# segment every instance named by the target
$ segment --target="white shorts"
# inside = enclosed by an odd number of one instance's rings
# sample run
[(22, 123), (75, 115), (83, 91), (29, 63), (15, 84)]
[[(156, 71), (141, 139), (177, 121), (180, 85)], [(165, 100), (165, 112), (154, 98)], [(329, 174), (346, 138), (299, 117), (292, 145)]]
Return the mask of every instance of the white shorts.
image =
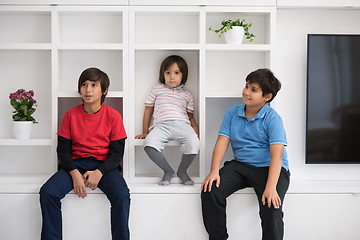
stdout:
[(149, 133), (145, 139), (144, 143), (144, 147), (148, 146), (152, 147), (161, 152), (165, 147), (168, 141), (175, 140), (179, 141), (181, 145), (180, 149), (183, 154), (198, 154), (200, 146), (200, 142), (197, 135), (191, 125), (183, 121), (179, 120), (168, 120), (157, 123), (151, 127)]

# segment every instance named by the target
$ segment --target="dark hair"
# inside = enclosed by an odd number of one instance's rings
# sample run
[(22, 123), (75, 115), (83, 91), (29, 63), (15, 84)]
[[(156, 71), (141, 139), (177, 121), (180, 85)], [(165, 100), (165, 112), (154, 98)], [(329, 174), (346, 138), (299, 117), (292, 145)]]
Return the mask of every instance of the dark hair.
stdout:
[(92, 67), (87, 69), (82, 72), (79, 78), (78, 85), (78, 91), (80, 94), (81, 87), (84, 82), (88, 80), (94, 82), (100, 82), (101, 90), (103, 94), (101, 98), (101, 103), (103, 103), (105, 99), (110, 83), (110, 81), (107, 74), (99, 69), (97, 68)]
[(262, 90), (264, 96), (270, 93), (272, 94), (272, 98), (268, 101), (266, 102), (270, 102), (276, 97), (277, 93), (281, 88), (281, 83), (274, 75), (271, 70), (270, 70), (266, 68), (262, 69), (259, 69), (252, 72), (246, 77), (246, 82), (250, 83), (258, 83), (260, 86)]
[(176, 63), (178, 66), (182, 75), (182, 79), (181, 84), (185, 84), (187, 80), (188, 74), (188, 67), (186, 61), (181, 57), (177, 55), (171, 55), (164, 59), (162, 63), (161, 64), (159, 74), (159, 81), (164, 84), (165, 84), (165, 79), (164, 74), (167, 69), (173, 64)]

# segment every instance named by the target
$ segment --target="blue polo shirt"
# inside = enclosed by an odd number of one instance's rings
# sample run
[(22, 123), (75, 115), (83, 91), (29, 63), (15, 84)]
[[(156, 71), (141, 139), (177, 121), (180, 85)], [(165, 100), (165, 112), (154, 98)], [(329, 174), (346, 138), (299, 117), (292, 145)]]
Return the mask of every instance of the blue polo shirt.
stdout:
[[(222, 135), (230, 139), (233, 152), (234, 152), (234, 158), (239, 161), (244, 162), (257, 167), (266, 167), (270, 165), (270, 145), (275, 144), (282, 144), (287, 147), (286, 133), (284, 129), (282, 120), (279, 114), (266, 103), (261, 109), (256, 116), (249, 120), (244, 113), (245, 104), (234, 106), (228, 109), (224, 116), (223, 122), (220, 128), (219, 135)], [(282, 166), (287, 170), (289, 169), (287, 153), (284, 146), (284, 150), (282, 160)]]

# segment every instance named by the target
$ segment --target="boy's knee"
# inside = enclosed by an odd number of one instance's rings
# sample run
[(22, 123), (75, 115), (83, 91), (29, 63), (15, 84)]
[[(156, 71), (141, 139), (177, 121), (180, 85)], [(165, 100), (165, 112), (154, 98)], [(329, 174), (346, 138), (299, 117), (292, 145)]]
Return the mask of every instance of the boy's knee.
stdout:
[(44, 184), (40, 189), (39, 193), (41, 197), (42, 196), (49, 195), (49, 189), (50, 191), (49, 186), (48, 188), (46, 184)]
[(201, 199), (207, 201), (205, 200), (212, 199), (216, 199), (220, 198), (220, 194), (218, 194), (218, 188), (216, 186), (216, 182), (213, 182), (212, 186), (211, 191), (205, 191), (207, 192), (201, 191)]
[(260, 208), (260, 216), (263, 221), (271, 221), (269, 222), (275, 221), (275, 222), (279, 220), (283, 219), (283, 212), (281, 208), (279, 209), (275, 209), (272, 205), (270, 208), (266, 205)]
[(199, 151), (200, 147), (200, 142), (198, 138), (196, 137), (197, 138), (193, 140), (195, 141), (192, 141), (194, 151), (197, 152)]
[(198, 138), (197, 138), (188, 141), (182, 144), (181, 149), (184, 154), (198, 154), (200, 147), (200, 142)]
[(130, 195), (129, 190), (121, 189), (122, 190), (114, 191), (109, 198), (110, 202), (113, 204), (119, 204), (117, 203), (124, 204), (129, 204), (130, 202)]
[(145, 152), (147, 152), (147, 150), (155, 149), (156, 151), (161, 152), (162, 152), (163, 148), (162, 150), (162, 144), (161, 146), (158, 142), (150, 140), (147, 140), (147, 137), (144, 141), (143, 147), (144, 147)]
[(57, 198), (54, 189), (49, 186), (50, 185), (44, 184), (40, 189), (39, 193), (40, 197), (40, 201), (42, 201), (46, 199), (53, 198)]

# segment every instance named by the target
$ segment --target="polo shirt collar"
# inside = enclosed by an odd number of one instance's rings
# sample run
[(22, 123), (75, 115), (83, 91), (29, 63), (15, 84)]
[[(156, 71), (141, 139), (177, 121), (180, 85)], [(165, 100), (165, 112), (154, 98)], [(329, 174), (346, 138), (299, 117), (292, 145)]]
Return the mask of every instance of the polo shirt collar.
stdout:
[[(264, 118), (266, 111), (271, 107), (266, 103), (255, 116), (250, 120), (255, 120), (260, 118)], [(241, 104), (240, 107), (238, 114), (239, 117), (242, 117), (247, 119), (246, 115), (245, 117), (245, 112), (244, 112), (246, 104), (245, 106), (245, 104)]]
[(182, 90), (184, 87), (184, 85), (182, 84), (179, 86), (175, 88), (169, 86), (165, 84), (162, 84), (167, 88), (175, 91), (180, 90)]

